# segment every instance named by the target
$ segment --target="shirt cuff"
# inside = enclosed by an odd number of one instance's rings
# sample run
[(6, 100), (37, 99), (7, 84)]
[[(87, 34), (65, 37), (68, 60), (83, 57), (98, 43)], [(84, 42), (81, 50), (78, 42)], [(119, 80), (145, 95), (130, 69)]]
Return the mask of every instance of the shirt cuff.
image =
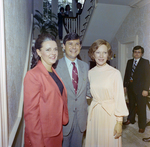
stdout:
[(123, 121), (123, 117), (116, 117), (116, 120), (119, 121)]

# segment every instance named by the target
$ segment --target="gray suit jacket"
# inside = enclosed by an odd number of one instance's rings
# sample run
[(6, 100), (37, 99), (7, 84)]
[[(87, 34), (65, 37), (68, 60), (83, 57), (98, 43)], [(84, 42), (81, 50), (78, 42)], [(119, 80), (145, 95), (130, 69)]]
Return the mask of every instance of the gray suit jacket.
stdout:
[(68, 105), (69, 117), (69, 123), (65, 126), (63, 126), (63, 135), (68, 135), (71, 129), (75, 112), (77, 112), (77, 119), (79, 127), (81, 132), (84, 132), (86, 128), (87, 118), (87, 104), (86, 95), (91, 96), (90, 93), (88, 77), (88, 72), (89, 68), (88, 64), (82, 61), (77, 59), (78, 65), (79, 74), (78, 87), (77, 93), (75, 96), (74, 88), (69, 73), (65, 59), (66, 58), (63, 58), (59, 60), (57, 65), (56, 67), (56, 71), (62, 80), (67, 90)]

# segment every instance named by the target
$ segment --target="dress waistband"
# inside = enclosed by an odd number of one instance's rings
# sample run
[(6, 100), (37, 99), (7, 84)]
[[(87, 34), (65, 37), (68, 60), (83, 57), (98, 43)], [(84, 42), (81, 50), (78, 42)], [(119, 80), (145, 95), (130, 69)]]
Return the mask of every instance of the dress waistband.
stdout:
[(95, 103), (92, 108), (90, 115), (89, 113), (90, 119), (91, 121), (93, 110), (97, 105), (101, 105), (102, 108), (111, 116), (114, 109), (114, 101), (115, 103), (114, 99), (101, 101), (98, 101), (94, 99), (93, 100), (92, 102)]

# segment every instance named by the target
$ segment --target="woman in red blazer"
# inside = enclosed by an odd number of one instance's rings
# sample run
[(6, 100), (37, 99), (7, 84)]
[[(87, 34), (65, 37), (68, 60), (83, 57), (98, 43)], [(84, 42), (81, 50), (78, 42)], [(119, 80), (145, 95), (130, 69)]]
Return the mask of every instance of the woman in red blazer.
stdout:
[(66, 89), (62, 81), (53, 68), (52, 65), (56, 62), (58, 54), (58, 50), (57, 45), (54, 38), (48, 34), (40, 35), (36, 41), (35, 46), (32, 50), (33, 55), (31, 69), (27, 73), (24, 80), (24, 108), (25, 130), (25, 147), (62, 147), (62, 141), (63, 137), (62, 132), (62, 125), (67, 125), (68, 121), (67, 94)]

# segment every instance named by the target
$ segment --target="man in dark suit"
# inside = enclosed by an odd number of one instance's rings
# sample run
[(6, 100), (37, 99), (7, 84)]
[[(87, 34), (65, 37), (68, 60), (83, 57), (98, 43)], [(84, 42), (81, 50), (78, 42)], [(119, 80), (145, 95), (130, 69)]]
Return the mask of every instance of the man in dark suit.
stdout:
[(133, 49), (133, 59), (128, 60), (125, 73), (124, 80), (124, 88), (125, 92), (127, 91), (129, 102), (129, 115), (126, 122), (125, 121), (124, 125), (127, 125), (131, 123), (134, 124), (135, 122), (135, 116), (136, 112), (135, 109), (137, 105), (138, 120), (139, 132), (142, 133), (145, 131), (146, 123), (146, 96), (148, 95), (149, 85), (149, 61), (147, 60), (142, 58), (142, 56), (144, 52), (144, 48), (140, 46), (135, 46)]
[(64, 8), (62, 7), (61, 6), (60, 11), (58, 14), (58, 29), (59, 39), (62, 40), (63, 32), (63, 20), (65, 16), (66, 16), (64, 12)]
[[(63, 47), (65, 51), (66, 56), (59, 60), (56, 69), (56, 71), (64, 83), (67, 90), (68, 105), (69, 119), (69, 123), (65, 126), (63, 126), (63, 147), (82, 147), (82, 140), (83, 134), (86, 128), (87, 118), (87, 104), (86, 95), (90, 96), (89, 87), (88, 76), (88, 72), (89, 68), (88, 64), (78, 59), (77, 58), (80, 52), (81, 46), (81, 42), (79, 37), (78, 34), (74, 33), (68, 33), (64, 38), (63, 43)], [(74, 77), (74, 70), (77, 77)], [(74, 83), (75, 81), (75, 85), (74, 87)], [(73, 69), (75, 68), (76, 70)]]

